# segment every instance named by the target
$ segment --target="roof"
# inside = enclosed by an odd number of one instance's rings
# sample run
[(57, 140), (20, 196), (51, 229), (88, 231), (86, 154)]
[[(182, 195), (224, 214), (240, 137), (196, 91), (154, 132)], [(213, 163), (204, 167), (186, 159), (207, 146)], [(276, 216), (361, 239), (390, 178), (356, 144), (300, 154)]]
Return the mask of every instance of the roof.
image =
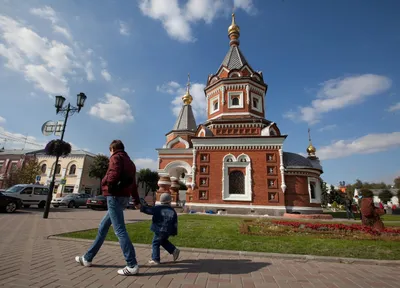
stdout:
[[(373, 194), (375, 196), (379, 196), (379, 195), (383, 190), (387, 190), (391, 192), (393, 196), (397, 196), (397, 191), (398, 193), (399, 189), (367, 189), (370, 190)], [(361, 192), (360, 191), (363, 189), (355, 189), (357, 192), (357, 194)]]
[(173, 128), (173, 131), (193, 131), (193, 132), (197, 130), (197, 126), (193, 112), (192, 108), (190, 104), (186, 104), (188, 105), (183, 105), (177, 119)]
[[(96, 154), (94, 154), (90, 152), (80, 149), (76, 150), (72, 150), (70, 154), (67, 157), (70, 155), (75, 155), (87, 156), (96, 157)], [(38, 154), (42, 155), (45, 154), (45, 150), (44, 149), (42, 150), (33, 150), (26, 154)]]
[(230, 70), (235, 69), (239, 69), (245, 65), (248, 64), (247, 61), (244, 56), (240, 50), (239, 46), (233, 45), (231, 45), (229, 50), (224, 59), (221, 65), (226, 67)]
[(302, 156), (302, 155), (290, 152), (283, 152), (283, 163), (285, 167), (299, 167), (310, 168), (314, 168), (310, 160)]
[(41, 151), (40, 150), (26, 149), (27, 150), (23, 149), (7, 149), (3, 150), (0, 150), (0, 155), (23, 155), (37, 151)]

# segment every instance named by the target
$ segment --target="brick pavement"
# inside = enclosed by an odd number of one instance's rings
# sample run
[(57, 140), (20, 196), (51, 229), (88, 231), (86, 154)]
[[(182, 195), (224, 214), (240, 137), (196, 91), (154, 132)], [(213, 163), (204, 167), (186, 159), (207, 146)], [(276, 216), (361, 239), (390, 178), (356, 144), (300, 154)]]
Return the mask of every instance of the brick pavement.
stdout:
[[(330, 287), (334, 288), (359, 287), (399, 287), (398, 267), (334, 263), (313, 261), (309, 262), (295, 260), (275, 259), (256, 257), (181, 252), (180, 262), (174, 263), (166, 263), (158, 267), (145, 266), (151, 252), (148, 248), (136, 248), (139, 263), (142, 264), (139, 276), (126, 277), (117, 275), (116, 270), (125, 264), (120, 248), (114, 245), (103, 246), (95, 260), (93, 267), (88, 268), (77, 265), (74, 261), (74, 256), (83, 254), (90, 243), (71, 241), (49, 240), (47, 236), (60, 233), (97, 227), (104, 212), (81, 209), (68, 209), (52, 211), (49, 219), (42, 219), (42, 211), (32, 208), (13, 214), (0, 214), (0, 287), (56, 287), (60, 288), (69, 287), (210, 287), (285, 287), (289, 288), (300, 287)], [(149, 217), (135, 211), (126, 211), (127, 222)]]

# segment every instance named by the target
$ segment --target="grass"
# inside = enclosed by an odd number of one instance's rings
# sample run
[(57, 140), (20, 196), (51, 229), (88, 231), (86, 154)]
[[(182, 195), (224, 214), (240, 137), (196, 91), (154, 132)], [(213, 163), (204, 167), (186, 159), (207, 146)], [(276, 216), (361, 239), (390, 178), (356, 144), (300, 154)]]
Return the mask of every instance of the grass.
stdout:
[[(173, 243), (179, 247), (203, 248), (245, 251), (265, 252), (295, 254), (359, 258), (370, 259), (395, 260), (400, 260), (400, 241), (366, 240), (359, 241), (336, 239), (320, 239), (314, 236), (277, 236), (273, 237), (246, 235), (239, 233), (239, 227), (244, 218), (213, 216), (205, 215), (183, 215), (179, 217), (179, 236), (171, 238)], [(127, 224), (128, 233), (134, 243), (150, 244), (152, 239), (153, 234), (149, 229), (150, 225), (150, 221), (143, 221), (131, 224)], [(66, 237), (89, 239), (96, 239), (97, 228), (92, 230), (80, 231), (59, 235)], [(114, 241), (118, 241), (111, 228), (105, 240)]]

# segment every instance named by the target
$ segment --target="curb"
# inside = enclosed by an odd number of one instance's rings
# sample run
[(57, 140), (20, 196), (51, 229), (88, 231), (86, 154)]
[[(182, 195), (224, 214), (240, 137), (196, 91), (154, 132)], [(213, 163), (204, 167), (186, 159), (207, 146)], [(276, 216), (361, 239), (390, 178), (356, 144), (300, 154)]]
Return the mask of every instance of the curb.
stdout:
[[(181, 251), (208, 254), (229, 255), (256, 257), (270, 258), (290, 260), (296, 260), (299, 262), (306, 262), (310, 261), (325, 262), (339, 263), (346, 264), (354, 264), (373, 265), (397, 267), (398, 265), (400, 268), (400, 260), (380, 260), (370, 259), (348, 258), (339, 257), (319, 256), (310, 255), (292, 254), (269, 253), (261, 252), (236, 251), (232, 250), (203, 249), (203, 248), (179, 248)], [(46, 238), (52, 240), (71, 241), (87, 243), (92, 243), (93, 240), (75, 238), (63, 237), (51, 235)], [(134, 243), (135, 247), (152, 249), (150, 244), (138, 244)], [(109, 241), (104, 241), (104, 245), (119, 246), (119, 242)]]

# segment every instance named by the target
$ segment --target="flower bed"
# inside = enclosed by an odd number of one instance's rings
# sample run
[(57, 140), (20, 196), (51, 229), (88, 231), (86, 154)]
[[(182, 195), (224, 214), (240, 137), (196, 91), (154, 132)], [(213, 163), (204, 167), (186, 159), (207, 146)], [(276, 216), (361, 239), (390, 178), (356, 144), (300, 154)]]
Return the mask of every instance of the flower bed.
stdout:
[(387, 228), (381, 232), (374, 230), (370, 227), (368, 227), (357, 224), (346, 225), (344, 224), (300, 222), (274, 220), (270, 221), (262, 220), (244, 220), (240, 228), (240, 233), (247, 234), (265, 236), (269, 236), (312, 235), (321, 238), (358, 239), (362, 240), (365, 239), (370, 239), (396, 241), (400, 241), (400, 229)]

